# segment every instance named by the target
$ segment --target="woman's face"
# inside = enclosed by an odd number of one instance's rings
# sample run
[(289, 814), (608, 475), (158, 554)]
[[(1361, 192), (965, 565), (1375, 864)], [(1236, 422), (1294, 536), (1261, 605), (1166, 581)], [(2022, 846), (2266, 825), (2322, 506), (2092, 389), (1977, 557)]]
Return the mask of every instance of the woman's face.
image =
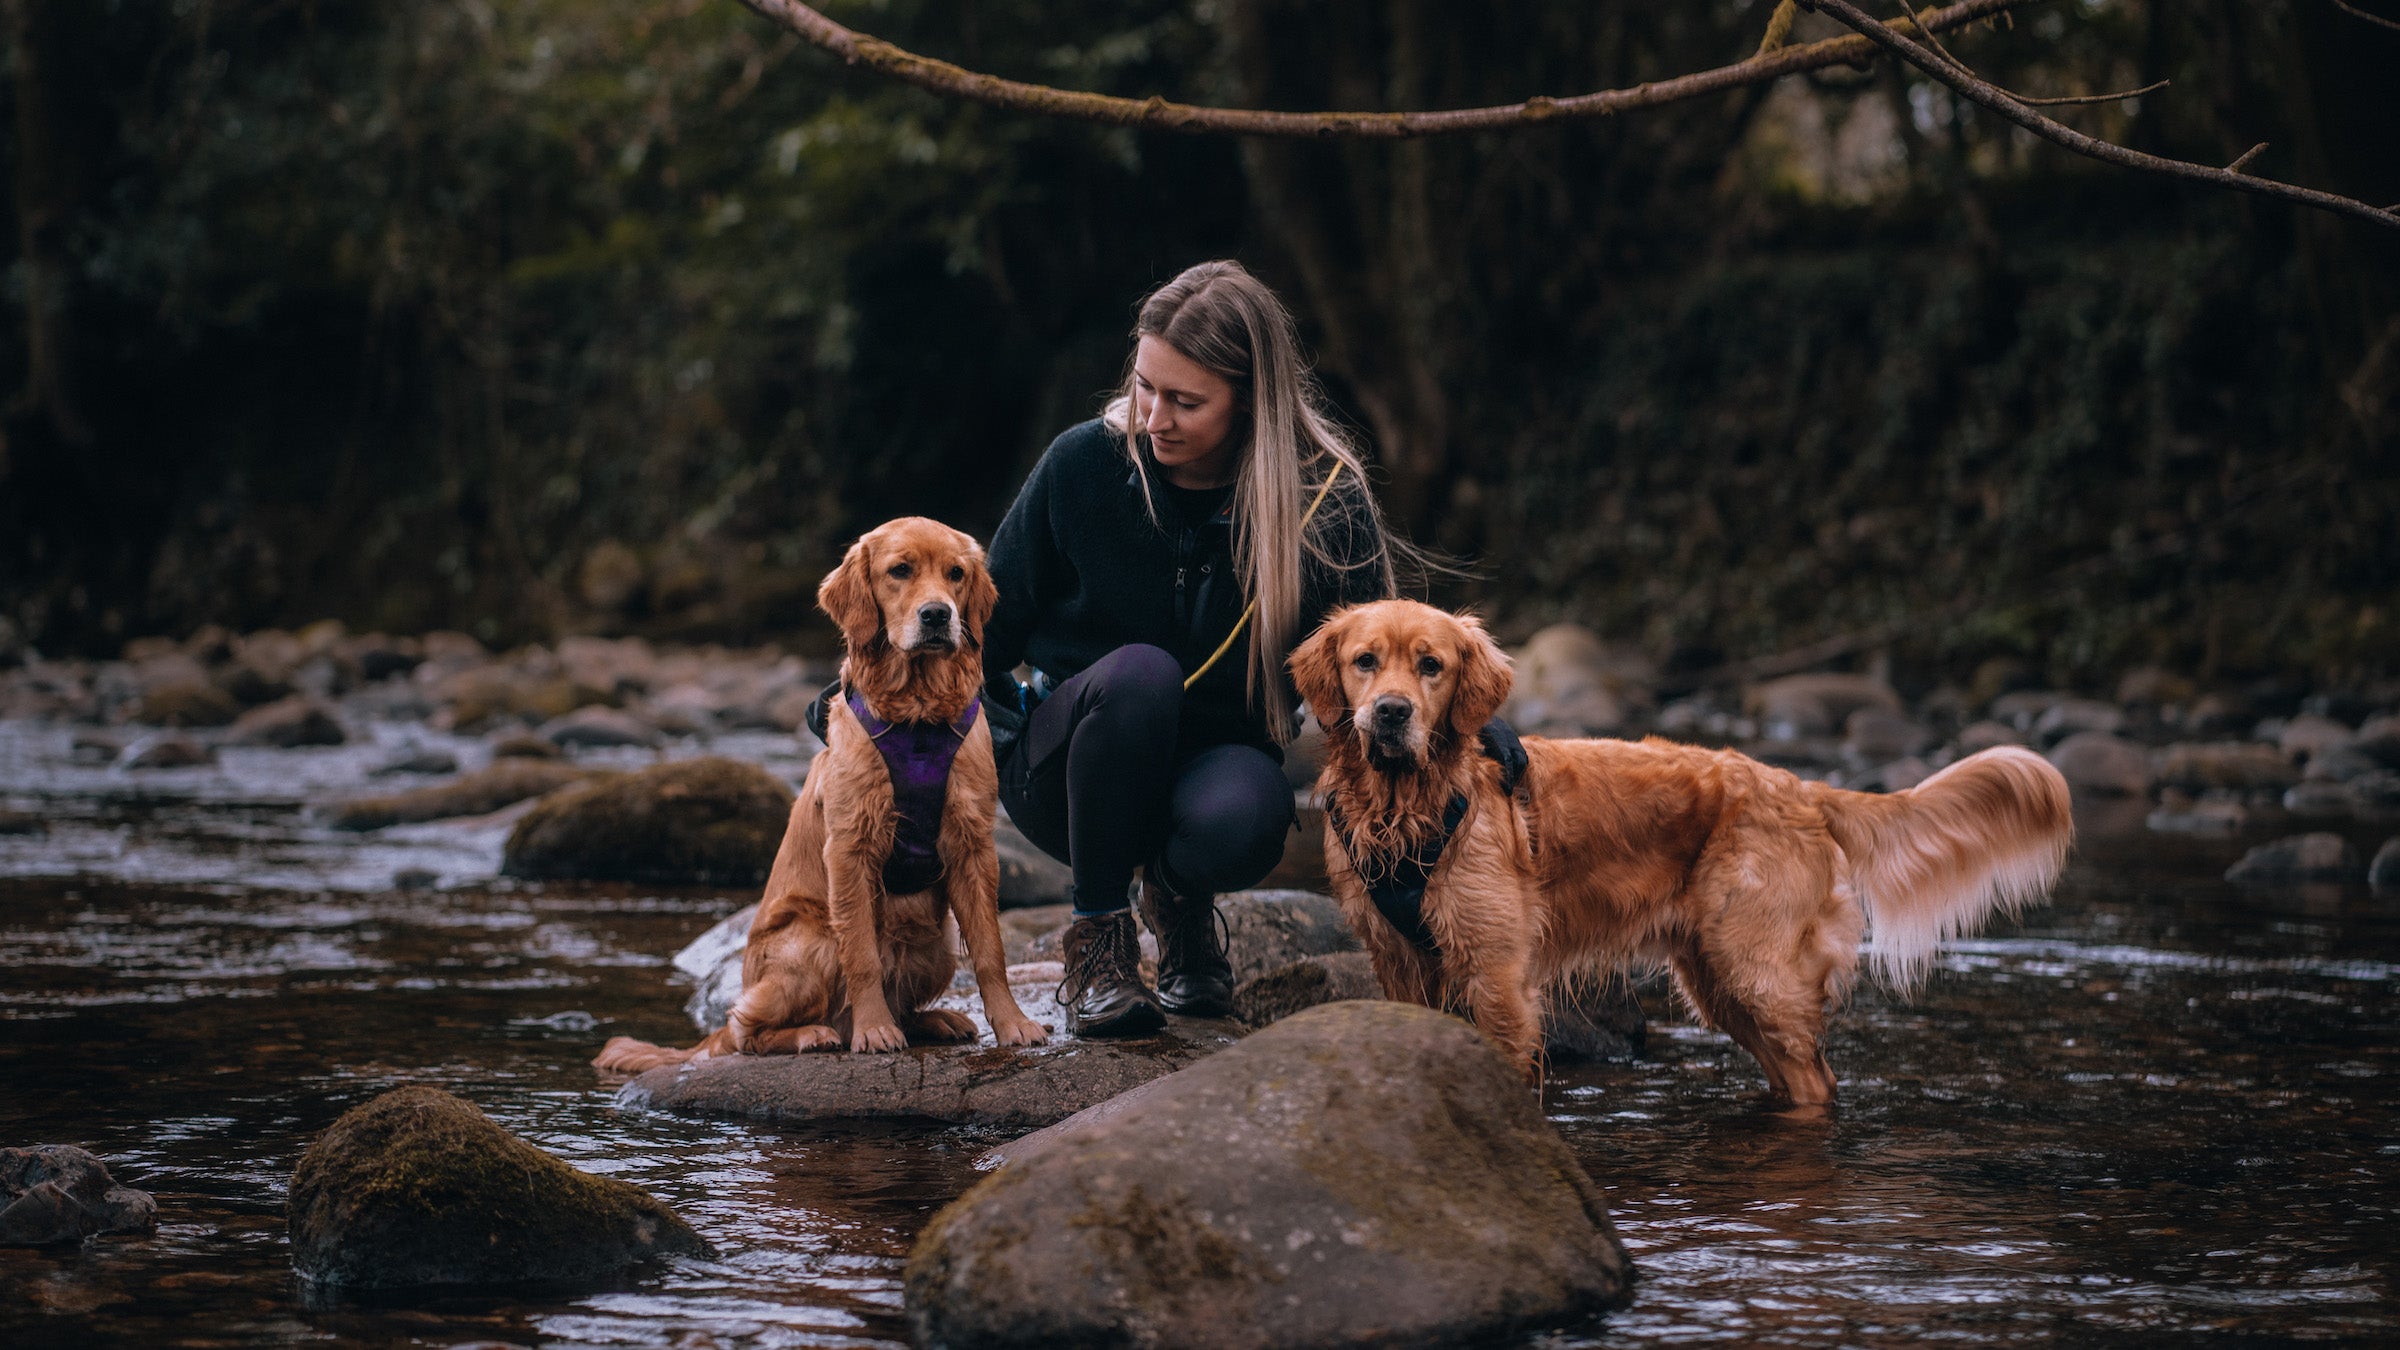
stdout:
[(1232, 384), (1158, 337), (1143, 335), (1138, 341), (1134, 360), (1133, 411), (1135, 422), (1149, 434), (1154, 458), (1174, 486), (1189, 488), (1215, 487), (1234, 480), (1240, 440), (1234, 433), (1243, 408)]

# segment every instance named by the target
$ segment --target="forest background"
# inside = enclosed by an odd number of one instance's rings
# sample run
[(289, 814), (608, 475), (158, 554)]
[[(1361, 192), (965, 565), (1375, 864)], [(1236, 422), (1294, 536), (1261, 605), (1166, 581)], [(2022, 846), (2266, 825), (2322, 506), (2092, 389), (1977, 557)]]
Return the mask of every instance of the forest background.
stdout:
[[(354, 629), (462, 628), (496, 644), (581, 632), (825, 645), (812, 588), (847, 537), (890, 514), (928, 513), (987, 536), (1039, 450), (1119, 377), (1138, 296), (1193, 260), (1241, 257), (1293, 303), (1334, 400), (1371, 445), (1398, 526), (1473, 565), (1433, 598), (1478, 605), (1507, 637), (1571, 617), (1688, 673), (1793, 651), (1839, 659), (1877, 650), (1928, 676), (2010, 656), (2062, 684), (2158, 662), (2209, 677), (2355, 682), (2400, 671), (2400, 231), (2069, 157), (1886, 60), (1600, 120), (1416, 142), (1270, 142), (1105, 128), (954, 103), (844, 65), (728, 0), (6, 0), (1, 328), (0, 627), (48, 652), (112, 653), (132, 636), (341, 618)], [(1759, 45), (1764, 0), (1509, 0), (854, 0), (825, 7), (843, 22), (968, 67), (1064, 87), (1250, 108), (1435, 109), (1625, 86), (1740, 59)], [(2034, 95), (2172, 86), (2055, 115), (2130, 146), (2222, 165), (2263, 140), (2254, 171), (2387, 204), (2400, 197), (2400, 36), (2324, 0), (2048, 0), (1948, 42), (1990, 79)]]

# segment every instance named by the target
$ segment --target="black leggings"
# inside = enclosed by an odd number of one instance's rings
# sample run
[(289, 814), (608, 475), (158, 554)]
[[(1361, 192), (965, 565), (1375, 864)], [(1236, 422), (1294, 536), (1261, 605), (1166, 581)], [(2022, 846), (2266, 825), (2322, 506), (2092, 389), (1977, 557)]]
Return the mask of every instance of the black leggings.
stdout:
[(1172, 655), (1155, 646), (1136, 644), (1119, 648), (1060, 685), (1031, 714), (1024, 733), (1001, 768), (1001, 794), (1010, 817), (1029, 839), (1073, 869), (1077, 914), (1100, 914), (1123, 910), (1137, 865), (1178, 895), (1197, 898), (1254, 886), (1278, 863), (1294, 819), (1294, 796), (1276, 760), (1255, 746), (1226, 744), (1178, 751), (1183, 673)]

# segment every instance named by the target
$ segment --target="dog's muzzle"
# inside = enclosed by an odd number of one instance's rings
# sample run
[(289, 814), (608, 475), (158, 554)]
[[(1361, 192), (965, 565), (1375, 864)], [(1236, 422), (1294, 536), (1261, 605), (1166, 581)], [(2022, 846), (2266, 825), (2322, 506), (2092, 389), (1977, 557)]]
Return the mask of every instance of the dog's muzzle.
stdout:
[(958, 648), (957, 612), (952, 606), (940, 603), (922, 605), (914, 614), (901, 646), (906, 651), (948, 651)]
[(1362, 719), (1370, 751), (1379, 760), (1413, 763), (1421, 758), (1422, 740), (1416, 719), (1416, 707), (1412, 701), (1392, 695), (1384, 695), (1375, 699)]

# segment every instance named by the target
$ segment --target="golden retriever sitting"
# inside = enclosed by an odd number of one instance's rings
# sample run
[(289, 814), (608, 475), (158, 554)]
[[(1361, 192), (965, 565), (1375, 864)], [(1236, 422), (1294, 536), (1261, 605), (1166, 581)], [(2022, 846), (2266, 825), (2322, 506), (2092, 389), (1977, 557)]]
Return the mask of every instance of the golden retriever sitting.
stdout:
[(601, 1069), (628, 1072), (728, 1052), (791, 1053), (846, 1046), (857, 1052), (897, 1051), (912, 1041), (974, 1040), (975, 1024), (962, 1014), (925, 1006), (948, 988), (955, 970), (951, 925), (963, 936), (990, 1023), (1001, 1046), (1039, 1044), (1048, 1032), (1023, 1014), (1009, 989), (997, 901), (999, 867), (994, 845), (997, 775), (988, 725), (979, 714), (982, 628), (997, 598), (980, 549), (970, 537), (927, 518), (888, 521), (856, 542), (818, 590), (819, 604), (841, 627), (847, 651), (842, 667), (843, 697), (828, 700), (826, 749), (815, 759), (796, 802), (745, 947), (742, 994), (724, 1027), (686, 1051), (613, 1037), (594, 1062)]
[(1696, 1016), (1729, 1035), (1760, 1062), (1772, 1091), (1798, 1105), (1829, 1103), (1836, 1085), (1819, 1043), (1828, 1006), (1848, 993), (1871, 918), (1877, 974), (1903, 990), (1923, 976), (1939, 942), (2047, 892), (2073, 839), (2068, 788), (2059, 773), (2031, 751), (2000, 747), (1963, 759), (1910, 790), (1885, 796), (1833, 789), (1737, 754), (1666, 742), (1526, 738), (1523, 781), (1504, 786), (1503, 765), (1478, 749), (1479, 732), (1511, 691), (1509, 662), (1476, 621), (1413, 602), (1387, 600), (1335, 613), (1289, 660), (1298, 687), (1326, 730), (1327, 863), (1334, 888), (1391, 998), (1463, 1010), (1533, 1076), (1548, 988), (1633, 963), (1667, 965)]

